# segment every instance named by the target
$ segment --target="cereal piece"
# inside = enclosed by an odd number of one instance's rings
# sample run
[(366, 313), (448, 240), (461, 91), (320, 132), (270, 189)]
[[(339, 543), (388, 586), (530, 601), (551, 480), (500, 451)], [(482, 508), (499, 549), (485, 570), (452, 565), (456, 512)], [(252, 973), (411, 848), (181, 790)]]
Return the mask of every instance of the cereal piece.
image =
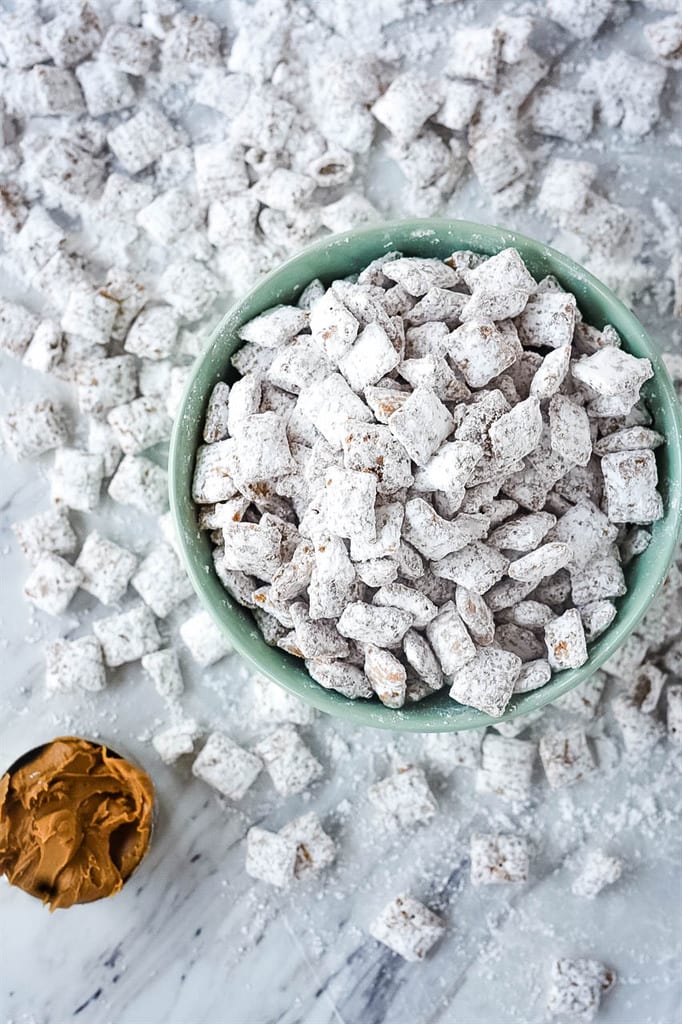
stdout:
[(138, 604), (119, 614), (98, 620), (93, 623), (93, 631), (102, 646), (105, 664), (111, 668), (122, 664), (140, 659), (144, 655), (156, 650), (161, 646), (161, 641), (152, 612), (144, 604)]
[(287, 344), (297, 335), (308, 326), (309, 316), (308, 311), (292, 306), (281, 305), (268, 310), (250, 321), (239, 329), (239, 337), (244, 340), (263, 347), (272, 348), (279, 348)]
[(592, 391), (601, 396), (615, 396), (634, 389), (638, 390), (642, 384), (653, 376), (653, 370), (649, 359), (635, 357), (613, 346), (606, 346), (590, 356), (584, 357), (572, 364), (571, 372), (574, 379), (580, 383), (588, 386)]
[(284, 420), (274, 412), (267, 411), (248, 416), (238, 422), (238, 427), (232, 428), (236, 438), (235, 457), (238, 468), (238, 480), (240, 485), (272, 480), (291, 472), (294, 466), (286, 433)]
[(522, 601), (509, 611), (509, 621), (518, 626), (528, 628), (532, 630), (542, 628), (546, 625), (555, 617), (555, 612), (547, 605), (533, 600)]
[(353, 390), (359, 392), (368, 386), (375, 384), (398, 365), (400, 358), (399, 354), (383, 328), (378, 324), (369, 324), (361, 332), (352, 346), (339, 361), (338, 366)]
[(663, 514), (662, 500), (656, 489), (658, 478), (655, 457), (651, 450), (641, 450), (609, 454), (601, 458), (601, 466), (604, 479), (607, 513), (611, 523), (648, 523), (661, 518)]
[(571, 545), (560, 542), (551, 542), (542, 545), (524, 556), (511, 562), (508, 567), (507, 572), (512, 579), (537, 584), (542, 579), (555, 573), (570, 562), (572, 555)]
[(617, 529), (589, 499), (581, 499), (580, 502), (563, 514), (549, 536), (553, 540), (561, 541), (571, 546), (573, 553), (568, 566), (571, 571), (585, 568), (597, 557), (607, 553), (610, 546), (617, 536)]
[(566, 377), (570, 366), (571, 346), (567, 344), (555, 349), (547, 354), (533, 376), (530, 384), (529, 393), (540, 401), (550, 398), (558, 391)]
[(614, 50), (605, 60), (592, 60), (583, 78), (583, 85), (596, 91), (601, 120), (610, 127), (620, 126), (625, 136), (638, 137), (645, 135), (658, 121), (660, 114), (660, 96), (666, 80), (666, 68), (641, 60), (622, 51)]
[(193, 753), (195, 740), (200, 736), (201, 731), (194, 719), (183, 719), (177, 723), (156, 734), (152, 738), (152, 744), (163, 762), (168, 765), (173, 764), (182, 756)]
[(429, 688), (433, 692), (441, 688), (444, 683), (443, 673), (431, 647), (424, 637), (414, 629), (409, 629), (403, 639), (403, 649), (406, 660), (417, 675)]
[(282, 547), (283, 537), (282, 530), (275, 517), (265, 513), (258, 523), (232, 522), (223, 527), (223, 535), (225, 543), (224, 567), (228, 569), (248, 573), (270, 583), (274, 575), (284, 562)]
[(330, 290), (314, 303), (310, 311), (310, 327), (313, 340), (325, 354), (331, 363), (336, 364), (351, 349), (359, 330), (359, 322), (336, 295)]
[(523, 662), (540, 659), (545, 653), (545, 649), (541, 639), (531, 630), (523, 628), (513, 623), (501, 623), (496, 627), (495, 640), (496, 646), (514, 654)]
[(137, 377), (135, 360), (130, 354), (86, 363), (76, 372), (75, 378), (77, 386), (80, 411), (101, 415), (109, 408), (129, 402), (135, 398), (137, 389)]
[(107, 415), (107, 419), (113, 430), (120, 447), (126, 455), (136, 455), (157, 443), (170, 437), (171, 423), (163, 405), (152, 396), (142, 396), (127, 404), (114, 407)]
[(223, 733), (213, 732), (208, 737), (205, 745), (192, 765), (192, 774), (212, 786), (233, 802), (241, 800), (260, 772), (263, 766), (261, 760), (251, 752), (239, 746)]
[(524, 662), (514, 683), (514, 693), (525, 693), (539, 688), (549, 681), (552, 673), (549, 662), (543, 659), (538, 659)]
[(211, 504), (231, 499), (238, 491), (230, 473), (234, 466), (234, 441), (230, 439), (209, 445), (202, 445), (197, 449), (192, 488), (192, 499), (199, 504)]
[(473, 658), (468, 660), (465, 665), (454, 672), (449, 697), (467, 706), (472, 706), (494, 717), (502, 715), (512, 695), (515, 681), (521, 668), (521, 659), (514, 654), (494, 647), (478, 649)]
[(213, 443), (226, 439), (228, 435), (228, 418), (230, 386), (222, 381), (217, 383), (211, 391), (206, 410), (203, 432), (203, 438), (206, 443)]
[(415, 390), (401, 407), (389, 419), (389, 429), (403, 446), (412, 460), (420, 466), (426, 465), (430, 458), (452, 431), (454, 426), (452, 418), (446, 407), (442, 404), (433, 391), (420, 387)]
[(308, 592), (311, 618), (335, 618), (341, 615), (349, 600), (352, 585), (357, 577), (343, 540), (328, 533), (322, 533), (315, 539), (315, 560)]
[(184, 319), (191, 321), (199, 319), (207, 313), (220, 291), (220, 286), (216, 276), (205, 266), (193, 258), (170, 264), (163, 273), (159, 282), (159, 293), (164, 300), (171, 304)]
[(667, 699), (667, 727), (668, 739), (672, 742), (679, 744), (682, 742), (682, 685), (678, 684), (668, 686), (666, 691)]
[(100, 44), (102, 37), (100, 21), (95, 11), (86, 4), (82, 4), (75, 8), (65, 11), (43, 25), (41, 36), (42, 45), (58, 67), (66, 67), (78, 64)]
[(170, 306), (164, 305), (146, 306), (135, 320), (126, 336), (125, 345), (126, 351), (146, 359), (161, 360), (171, 356), (175, 348), (178, 329), (178, 315)]
[(480, 793), (494, 793), (510, 801), (526, 801), (530, 795), (532, 770), (536, 752), (536, 745), (527, 741), (499, 736), (489, 733), (483, 737), (481, 766), (476, 776), (476, 791)]
[(45, 553), (40, 556), (25, 583), (23, 590), (25, 598), (42, 611), (52, 615), (59, 615), (64, 613), (80, 584), (82, 579), (80, 571), (55, 553)]
[(341, 614), (337, 624), (338, 631), (344, 636), (362, 643), (371, 643), (379, 647), (395, 647), (399, 645), (403, 637), (412, 624), (413, 618), (411, 613), (392, 607), (379, 607), (367, 604), (361, 601), (347, 603)]
[(156, 545), (142, 562), (131, 581), (132, 586), (157, 617), (164, 618), (182, 601), (191, 596), (193, 592), (192, 585), (178, 557), (170, 546), (166, 544)]
[(256, 745), (255, 752), (263, 761), (277, 792), (284, 797), (300, 793), (323, 774), (323, 768), (300, 738), (295, 728), (290, 725), (283, 725), (270, 734)]
[(251, 683), (254, 688), (253, 703), (253, 709), (259, 720), (269, 723), (289, 723), (302, 726), (310, 725), (315, 719), (315, 710), (297, 697), (258, 672), (250, 676)]
[(160, 245), (168, 247), (177, 242), (197, 225), (198, 213), (194, 197), (182, 188), (171, 188), (156, 196), (149, 204), (138, 211), (136, 221), (148, 235), (150, 239)]
[(200, 610), (184, 621), (180, 628), (180, 636), (195, 662), (202, 668), (209, 667), (233, 652), (233, 647), (207, 611)]
[(332, 371), (333, 367), (310, 336), (300, 335), (287, 344), (274, 358), (267, 371), (268, 380), (277, 387), (294, 394), (298, 394), (315, 383), (324, 380)]
[(39, 324), (39, 318), (20, 305), (0, 299), (0, 350), (19, 359), (23, 356)]
[(48, 644), (45, 652), (46, 666), (45, 685), (48, 693), (67, 692), (82, 690), (93, 692), (102, 690), (106, 685), (106, 677), (100, 644), (94, 636), (85, 636), (74, 640), (58, 639)]
[(478, 541), (473, 541), (464, 548), (457, 550), (434, 562), (432, 567), (435, 575), (452, 581), (480, 595), (484, 594), (503, 577), (509, 565), (509, 560), (496, 549)]
[(109, 484), (108, 493), (113, 500), (131, 506), (149, 514), (160, 514), (165, 511), (168, 505), (167, 482), (167, 475), (164, 470), (146, 457), (125, 455)]
[(556, 517), (550, 513), (544, 512), (540, 512), (532, 514), (525, 515), (504, 523), (495, 529), (488, 537), (488, 543), (501, 549), (509, 549), (522, 552), (533, 551), (556, 523)]
[(520, 354), (521, 349), (515, 333), (501, 331), (492, 321), (480, 319), (470, 319), (454, 330), (450, 337), (451, 345), (450, 353), (456, 365), (462, 373), (468, 385), (475, 388), (483, 387), (514, 363)]
[(98, 505), (103, 473), (103, 464), (101, 456), (87, 453), (69, 448), (61, 448), (56, 451), (51, 481), (52, 500), (58, 505), (63, 505), (79, 511), (91, 511)]
[(421, 491), (441, 491), (461, 501), (464, 494), (464, 489), (472, 474), (474, 468), (483, 457), (484, 451), (481, 445), (466, 441), (444, 442), (429, 460), (415, 475), (414, 484), (415, 489)]
[(65, 310), (62, 316), (61, 325), (64, 331), (76, 334), (94, 344), (107, 344), (118, 312), (118, 303), (104, 293), (103, 289), (95, 291), (85, 285), (70, 291)]
[(453, 602), (448, 602), (440, 608), (438, 615), (426, 626), (426, 635), (445, 675), (451, 675), (476, 657), (476, 648), (463, 622), (456, 610)]
[(152, 36), (143, 29), (123, 23), (114, 23), (109, 28), (102, 43), (100, 54), (110, 64), (122, 72), (137, 76), (145, 76), (149, 70), (155, 54), (156, 45)]
[(477, 645), (487, 646), (493, 642), (495, 631), (494, 617), (482, 596), (462, 586), (457, 586), (455, 596), (456, 608), (469, 633)]
[(440, 774), (449, 776), (455, 768), (462, 767), (473, 768), (479, 765), (482, 732), (478, 730), (469, 730), (457, 733), (429, 733), (424, 736), (424, 748), (430, 761)]
[[(568, 1015), (571, 1019), (583, 1022), (587, 1024), (595, 1018), (600, 1004), (602, 995), (612, 987), (616, 979), (615, 972), (598, 961), (589, 959), (576, 959), (562, 958), (554, 962), (552, 966), (551, 985), (547, 1005), (548, 1012), (554, 1015)], [(590, 0), (590, 8), (582, 4), (585, 11), (595, 7), (594, 0)], [(560, 0), (554, 0), (555, 11)], [(575, 5), (571, 4), (571, 11), (575, 10)]]
[(375, 696), (374, 692), (363, 671), (356, 666), (346, 662), (331, 662), (327, 663), (308, 661), (306, 667), (311, 677), (325, 689), (334, 689), (348, 699), (369, 699)]
[(408, 71), (395, 77), (388, 88), (372, 106), (371, 111), (375, 118), (383, 124), (398, 141), (408, 143), (414, 140), (429, 117), (439, 109), (442, 99), (437, 82), (429, 76), (417, 71)]
[(78, 543), (78, 539), (71, 525), (66, 509), (55, 508), (12, 524), (12, 529), (24, 555), (31, 564), (36, 564), (44, 552), (60, 555), (69, 555), (74, 553)]
[(74, 566), (82, 573), (81, 587), (106, 605), (114, 604), (123, 597), (137, 564), (137, 557), (126, 549), (102, 536), (98, 531), (93, 530), (86, 539)]
[(579, 725), (560, 730), (544, 733), (539, 742), (539, 751), (544, 770), (551, 788), (555, 789), (576, 783), (594, 770), (594, 759), (588, 745), (584, 730)]
[(569, 345), (569, 354), (577, 314), (575, 297), (570, 293), (549, 291), (532, 297), (516, 321), (519, 337), (523, 345), (539, 347), (548, 346), (554, 349), (562, 349)]
[(589, 602), (579, 609), (587, 642), (591, 642), (604, 632), (616, 617), (617, 610), (611, 601), (602, 599)]
[(543, 135), (554, 136), (576, 143), (584, 142), (592, 132), (593, 120), (594, 100), (589, 94), (578, 91), (546, 86), (534, 96), (530, 109), (530, 118), (533, 129)]
[(247, 874), (254, 878), (282, 888), (289, 886), (294, 881), (297, 856), (297, 847), (292, 837), (270, 832), (259, 827), (251, 827), (247, 833), (247, 847), (245, 867)]
[(474, 886), (520, 882), (527, 882), (529, 863), (528, 845), (524, 836), (516, 835), (472, 833), (470, 842), (471, 880)]
[(448, 69), (451, 74), (467, 79), (474, 79), (491, 87), (495, 82), (503, 36), (497, 28), (490, 26), (479, 28), (464, 28), (455, 32), (451, 40), (452, 49)]
[(288, 606), (291, 621), (296, 633), (296, 644), (303, 658), (328, 661), (346, 658), (350, 652), (349, 644), (338, 633), (332, 624), (324, 621), (310, 619), (306, 605), (302, 602), (295, 602)]
[(679, 69), (682, 65), (682, 21), (679, 14), (648, 23), (644, 27), (644, 35), (651, 49), (660, 62), (664, 65)]
[(370, 643), (365, 648), (364, 671), (374, 691), (384, 705), (391, 708), (399, 708), (404, 705), (406, 693), (406, 669), (390, 652), (379, 648)]
[(445, 922), (421, 903), (408, 895), (400, 895), (391, 901), (371, 924), (369, 930), (372, 936), (408, 962), (422, 961), (430, 949), (442, 936), (445, 930)]
[(373, 603), (380, 606), (400, 608), (413, 616), (413, 625), (415, 629), (423, 629), (437, 614), (437, 607), (427, 596), (412, 588), (400, 583), (392, 583), (379, 589), (373, 597)]
[(25, 365), (41, 373), (52, 373), (62, 360), (64, 352), (64, 339), (61, 331), (54, 321), (46, 319), (39, 323), (22, 357)]
[(418, 297), (422, 297), (433, 288), (451, 288), (457, 285), (460, 281), (459, 275), (447, 263), (434, 258), (402, 257), (391, 261), (383, 267), (383, 271), (386, 277), (402, 286), (408, 294)]
[(228, 431), (233, 437), (237, 433), (241, 422), (258, 412), (261, 405), (262, 395), (262, 383), (259, 377), (251, 373), (242, 377), (232, 385), (228, 409)]
[(446, 77), (442, 84), (443, 96), (443, 101), (437, 112), (432, 116), (431, 120), (453, 131), (464, 131), (472, 121), (480, 100), (480, 90), (478, 86), (470, 82), (464, 82)]
[(167, 648), (144, 655), (141, 660), (142, 667), (151, 679), (158, 694), (164, 698), (171, 700), (180, 696), (184, 691), (184, 684), (177, 653), (173, 648)]
[(577, 668), (587, 661), (588, 656), (583, 627), (578, 610), (574, 608), (567, 611), (545, 627), (544, 633), (548, 654), (548, 660), (553, 670), (558, 671), (571, 668)]
[(621, 731), (626, 751), (635, 758), (642, 758), (648, 755), (663, 737), (665, 729), (662, 723), (653, 715), (643, 711), (634, 695), (621, 695), (612, 700), (613, 714)]
[(521, 195), (524, 190), (524, 178), (529, 166), (527, 154), (516, 137), (505, 130), (501, 129), (479, 134), (468, 152), (468, 158), (479, 182), (484, 190), (494, 196), (502, 195), (504, 202), (504, 190), (521, 186)]
[(129, 174), (136, 174), (155, 161), (166, 151), (173, 148), (177, 140), (176, 132), (161, 111), (150, 105), (144, 105), (131, 118), (115, 127), (107, 136), (108, 144), (115, 156)]
[(572, 34), (582, 39), (592, 39), (612, 12), (614, 7), (614, 0), (579, 0), (575, 3), (564, 0), (549, 0), (548, 7), (549, 16)]
[(594, 446), (595, 454), (600, 456), (630, 450), (656, 449), (665, 442), (665, 438), (656, 431), (642, 426), (635, 426), (618, 430), (599, 439)]
[[(325, 521), (330, 531), (335, 535), (370, 542), (376, 538), (377, 523), (374, 509), (377, 487), (376, 479), (370, 474), (332, 467), (326, 473), (325, 488)], [(399, 538), (399, 524), (395, 544), (396, 548)], [(379, 556), (385, 552), (375, 552)]]
[(600, 699), (604, 689), (606, 678), (602, 672), (598, 671), (584, 683), (565, 694), (555, 702), (555, 706), (559, 707), (564, 711), (578, 716), (586, 722), (592, 721), (596, 715)]
[(571, 588), (573, 600), (578, 607), (609, 597), (616, 597), (624, 595), (627, 589), (622, 569), (618, 560), (611, 555), (606, 555), (592, 561), (588, 566), (581, 570), (571, 572)]
[(400, 488), (410, 486), (413, 481), (409, 459), (403, 447), (393, 436), (387, 426), (348, 421), (346, 434), (342, 440), (345, 467), (349, 470), (372, 474), (377, 477), (377, 491), (381, 494), (391, 494)]
[(589, 418), (584, 408), (571, 401), (569, 397), (556, 393), (551, 399), (549, 405), (549, 413), (552, 451), (569, 463), (584, 466), (589, 462), (592, 452), (592, 445)]
[(422, 768), (416, 765), (406, 764), (398, 767), (393, 774), (370, 787), (368, 791), (368, 797), (379, 813), (385, 826), (393, 830), (404, 829), (428, 821), (436, 814), (438, 807), (429, 786)]
[(340, 450), (347, 432), (348, 421), (370, 422), (372, 418), (371, 412), (361, 399), (351, 390), (343, 376), (334, 372), (321, 382), (317, 382), (302, 391), (299, 397), (297, 407), (314, 425), (327, 442), (336, 450)]
[(542, 419), (539, 401), (532, 396), (518, 404), (512, 409), (495, 420), (488, 429), (494, 455), (501, 459), (521, 459), (537, 447), (542, 431)]
[(65, 444), (68, 438), (68, 430), (65, 419), (65, 409), (48, 398), (37, 402), (28, 403), (12, 410), (0, 419), (0, 432), (6, 449), (13, 458), (18, 461), (39, 456), (45, 452)]
[[(356, 532), (351, 533), (351, 544), (350, 548), (351, 558), (355, 563), (361, 560), (392, 558), (397, 554), (400, 543), (401, 530), (404, 514), (404, 510), (401, 503), (397, 502), (377, 507), (373, 516), (376, 529), (375, 539), (367, 540), (367, 534)], [(358, 486), (358, 495), (350, 499), (356, 502), (363, 499), (363, 489)], [(328, 517), (331, 529), (331, 518), (328, 511)], [(367, 475), (359, 474), (366, 479)]]
[(78, 66), (75, 73), (83, 92), (90, 117), (97, 117), (132, 106), (135, 101), (135, 94), (131, 84), (126, 76), (109, 65), (100, 61), (87, 61)]
[(336, 847), (334, 841), (324, 830), (315, 812), (309, 812), (291, 821), (280, 830), (279, 835), (285, 839), (294, 843), (296, 850), (296, 860), (294, 868), (295, 877), (299, 879), (307, 877), (311, 874), (315, 875), (335, 861), (336, 853)]
[(594, 899), (605, 887), (614, 883), (622, 876), (623, 864), (621, 859), (607, 855), (601, 850), (594, 850), (589, 853), (584, 863), (580, 874), (573, 883), (571, 891), (574, 895), (588, 899)]

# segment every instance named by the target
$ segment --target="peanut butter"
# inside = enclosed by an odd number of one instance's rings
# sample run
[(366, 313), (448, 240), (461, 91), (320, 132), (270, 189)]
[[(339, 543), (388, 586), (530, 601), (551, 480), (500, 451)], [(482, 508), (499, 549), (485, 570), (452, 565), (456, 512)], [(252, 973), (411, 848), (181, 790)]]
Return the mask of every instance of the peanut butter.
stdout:
[(154, 793), (150, 777), (144, 772), (105, 747), (76, 737), (61, 737), (38, 749), (28, 761), (22, 761), (0, 779), (0, 874), (5, 874), (10, 883), (50, 904), (51, 909), (89, 902), (117, 893), (146, 852), (149, 843)]

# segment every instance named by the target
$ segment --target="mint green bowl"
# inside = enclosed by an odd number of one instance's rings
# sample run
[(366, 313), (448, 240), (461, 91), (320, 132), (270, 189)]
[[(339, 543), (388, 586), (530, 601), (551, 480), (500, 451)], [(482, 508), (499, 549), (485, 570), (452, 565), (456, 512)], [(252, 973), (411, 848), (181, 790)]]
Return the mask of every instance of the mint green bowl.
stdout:
[[(325, 283), (356, 273), (378, 256), (395, 248), (407, 255), (444, 258), (459, 248), (491, 255), (507, 247), (517, 247), (535, 278), (551, 273), (576, 296), (586, 322), (599, 328), (610, 322), (620, 334), (626, 351), (651, 360), (656, 375), (644, 385), (643, 394), (658, 430), (667, 438), (667, 444), (656, 452), (665, 512), (663, 519), (653, 525), (651, 544), (626, 569), (628, 593), (618, 601), (618, 614), (609, 629), (590, 646), (587, 664), (555, 675), (542, 689), (514, 697), (501, 721), (535, 711), (582, 683), (615, 652), (637, 625), (661, 585), (674, 556), (680, 522), (682, 467), (680, 411), (673, 386), (656, 348), (639, 322), (608, 288), (569, 258), (537, 241), (503, 229), (469, 222), (425, 219), (396, 222), (328, 237), (314, 244), (273, 271), (226, 313), (209, 338), (205, 352), (197, 361), (176, 418), (170, 449), (169, 480), (171, 507), (184, 561), (198, 596), (235, 648), (258, 670), (317, 709), (360, 725), (411, 732), (447, 732), (487, 726), (494, 719), (449, 699), (446, 688), (422, 702), (400, 710), (390, 710), (377, 701), (352, 701), (313, 682), (299, 660), (265, 643), (251, 615), (223, 589), (213, 568), (209, 539), (198, 528), (191, 488), (195, 452), (199, 444), (208, 396), (217, 381), (235, 379), (229, 358), (239, 346), (239, 327), (276, 303), (295, 303), (303, 288), (317, 276)], [(226, 686), (237, 684), (226, 678)]]

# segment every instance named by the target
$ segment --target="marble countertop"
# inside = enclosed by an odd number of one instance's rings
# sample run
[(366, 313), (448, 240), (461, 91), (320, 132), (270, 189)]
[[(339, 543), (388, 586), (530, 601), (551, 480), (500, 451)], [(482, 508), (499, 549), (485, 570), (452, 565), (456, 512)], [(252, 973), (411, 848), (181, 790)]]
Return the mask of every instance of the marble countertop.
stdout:
[[(593, 777), (568, 790), (549, 791), (539, 768), (531, 802), (520, 808), (474, 792), (474, 769), (459, 768), (447, 779), (425, 760), (420, 737), (363, 730), (320, 717), (302, 734), (325, 767), (325, 776), (308, 793), (282, 801), (261, 777), (237, 809), (191, 775), (187, 759), (173, 768), (162, 765), (148, 741), (168, 721), (167, 710), (137, 663), (114, 671), (104, 692), (46, 698), (43, 683), (43, 642), (109, 612), (80, 591), (64, 619), (54, 620), (33, 611), (20, 597), (27, 570), (9, 524), (48, 507), (48, 458), (19, 466), (0, 455), (0, 766), (48, 737), (70, 732), (101, 739), (150, 770), (158, 790), (158, 811), (152, 848), (138, 871), (115, 899), (52, 914), (22, 892), (0, 883), (0, 1023), (5, 1024), (320, 1024), (537, 1024), (544, 1021), (550, 963), (555, 956), (593, 956), (616, 968), (620, 982), (604, 1001), (598, 1020), (608, 1024), (677, 1024), (682, 997), (680, 978), (680, 761), (668, 745), (660, 745), (644, 763), (632, 763), (613, 743), (602, 715), (588, 729), (599, 745), (600, 767)], [(245, 875), (245, 833), (254, 823), (275, 829), (309, 808), (318, 812), (338, 844), (338, 861), (322, 877), (281, 892)], [(670, 134), (680, 99), (668, 100), (666, 130), (627, 145), (596, 137), (585, 149), (585, 158), (595, 161), (608, 196), (650, 215), (650, 190), (675, 208), (680, 158)], [(246, 668), (234, 655), (201, 672), (180, 652), (186, 683), (185, 711), (209, 727), (222, 727), (238, 741), (250, 742), (264, 731), (253, 715)], [(398, 837), (378, 831), (366, 791), (397, 756), (425, 763), (441, 810), (433, 822)], [(448, 933), (423, 964), (407, 964), (368, 936), (367, 925), (388, 899), (408, 891), (445, 917)], [(532, 842), (531, 876), (528, 884), (473, 889), (469, 882), (468, 845), (473, 830), (521, 830)], [(600, 846), (624, 859), (623, 879), (590, 902), (571, 896), (570, 887), (586, 851)], [(95, 517), (72, 516), (82, 537), (88, 524), (105, 524), (108, 536), (140, 552), (153, 534), (154, 522), (130, 516), (107, 500)], [(0, 365), (1, 407), (36, 394), (36, 375), (4, 358)], [(645, 323), (669, 345), (679, 342), (679, 328), (648, 299), (633, 306)], [(448, 212), (499, 222), (502, 217), (463, 190), (454, 197)], [(509, 226), (551, 241), (553, 232), (524, 207), (503, 217)], [(371, 169), (368, 194), (390, 186), (390, 173), (379, 158)], [(161, 626), (169, 638), (192, 604), (188, 603)], [(69, 394), (66, 386), (40, 378), (40, 393)], [(626, 33), (636, 34), (645, 16), (638, 5)], [(617, 28), (614, 35), (626, 46), (629, 36)]]

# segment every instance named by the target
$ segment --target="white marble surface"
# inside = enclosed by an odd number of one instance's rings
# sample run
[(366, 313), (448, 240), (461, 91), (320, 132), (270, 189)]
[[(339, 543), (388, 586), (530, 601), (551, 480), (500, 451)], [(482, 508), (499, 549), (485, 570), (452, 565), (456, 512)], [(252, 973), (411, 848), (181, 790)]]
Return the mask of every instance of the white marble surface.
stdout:
[[(167, 711), (137, 664), (113, 672), (106, 692), (46, 698), (42, 681), (44, 640), (72, 629), (77, 636), (106, 611), (81, 592), (60, 622), (32, 612), (20, 597), (27, 571), (9, 524), (48, 506), (47, 471), (51, 458), (20, 465), (0, 460), (0, 766), (47, 737), (70, 732), (100, 738), (137, 760), (152, 773), (159, 795), (153, 849), (120, 895), (110, 901), (51, 914), (26, 895), (0, 883), (0, 1022), (17, 1024), (238, 1024), (537, 1024), (544, 1020), (549, 965), (554, 955), (595, 956), (617, 969), (619, 984), (604, 1001), (599, 1020), (613, 1024), (676, 1024), (680, 1019), (680, 827), (679, 758), (663, 743), (646, 762), (632, 765), (612, 741), (601, 741), (598, 773), (570, 790), (550, 792), (538, 767), (532, 801), (522, 808), (474, 793), (474, 770), (461, 768), (446, 780), (424, 759), (420, 738), (357, 730), (321, 717), (304, 735), (325, 766), (325, 777), (308, 794), (282, 801), (263, 777), (236, 809), (191, 776), (188, 764), (163, 767), (148, 740), (168, 720)], [(601, 168), (599, 183), (612, 200), (638, 206), (651, 221), (651, 196), (678, 203), (679, 158), (670, 129), (680, 101), (669, 91), (663, 125), (636, 144), (599, 132), (583, 149)], [(322, 878), (280, 894), (244, 873), (244, 834), (254, 822), (275, 829), (305, 809), (316, 809), (339, 844), (338, 863)], [(367, 785), (383, 776), (394, 753), (425, 763), (442, 811), (433, 822), (399, 838), (381, 833), (366, 797)], [(237, 740), (248, 742), (264, 731), (252, 718), (247, 673), (234, 656), (202, 673), (181, 653), (187, 684), (185, 708), (207, 726), (221, 725)], [(367, 936), (367, 924), (389, 898), (407, 890), (445, 916), (448, 934), (423, 964), (406, 964)], [(468, 841), (473, 829), (522, 831), (533, 843), (531, 878), (526, 885), (473, 890), (468, 881)], [(587, 849), (603, 846), (626, 861), (625, 877), (591, 903), (570, 895), (571, 882)], [(94, 517), (73, 516), (82, 537), (90, 524), (104, 526), (108, 535), (142, 552), (155, 525), (106, 501)], [(501, 217), (465, 188), (449, 203), (449, 212), (501, 222), (549, 240), (553, 232), (525, 207)], [(0, 364), (1, 408), (49, 391), (68, 397), (68, 389), (3, 359)], [(652, 16), (637, 5), (634, 18), (591, 46), (601, 54), (617, 39), (639, 52), (641, 23)], [(368, 192), (388, 209), (396, 172), (380, 157), (369, 170)], [(674, 323), (649, 302), (638, 302), (635, 310), (669, 347)], [(595, 739), (614, 734), (607, 713), (588, 727)], [(176, 637), (182, 609), (161, 628)], [(662, 256), (650, 244), (643, 258), (660, 262)]]

